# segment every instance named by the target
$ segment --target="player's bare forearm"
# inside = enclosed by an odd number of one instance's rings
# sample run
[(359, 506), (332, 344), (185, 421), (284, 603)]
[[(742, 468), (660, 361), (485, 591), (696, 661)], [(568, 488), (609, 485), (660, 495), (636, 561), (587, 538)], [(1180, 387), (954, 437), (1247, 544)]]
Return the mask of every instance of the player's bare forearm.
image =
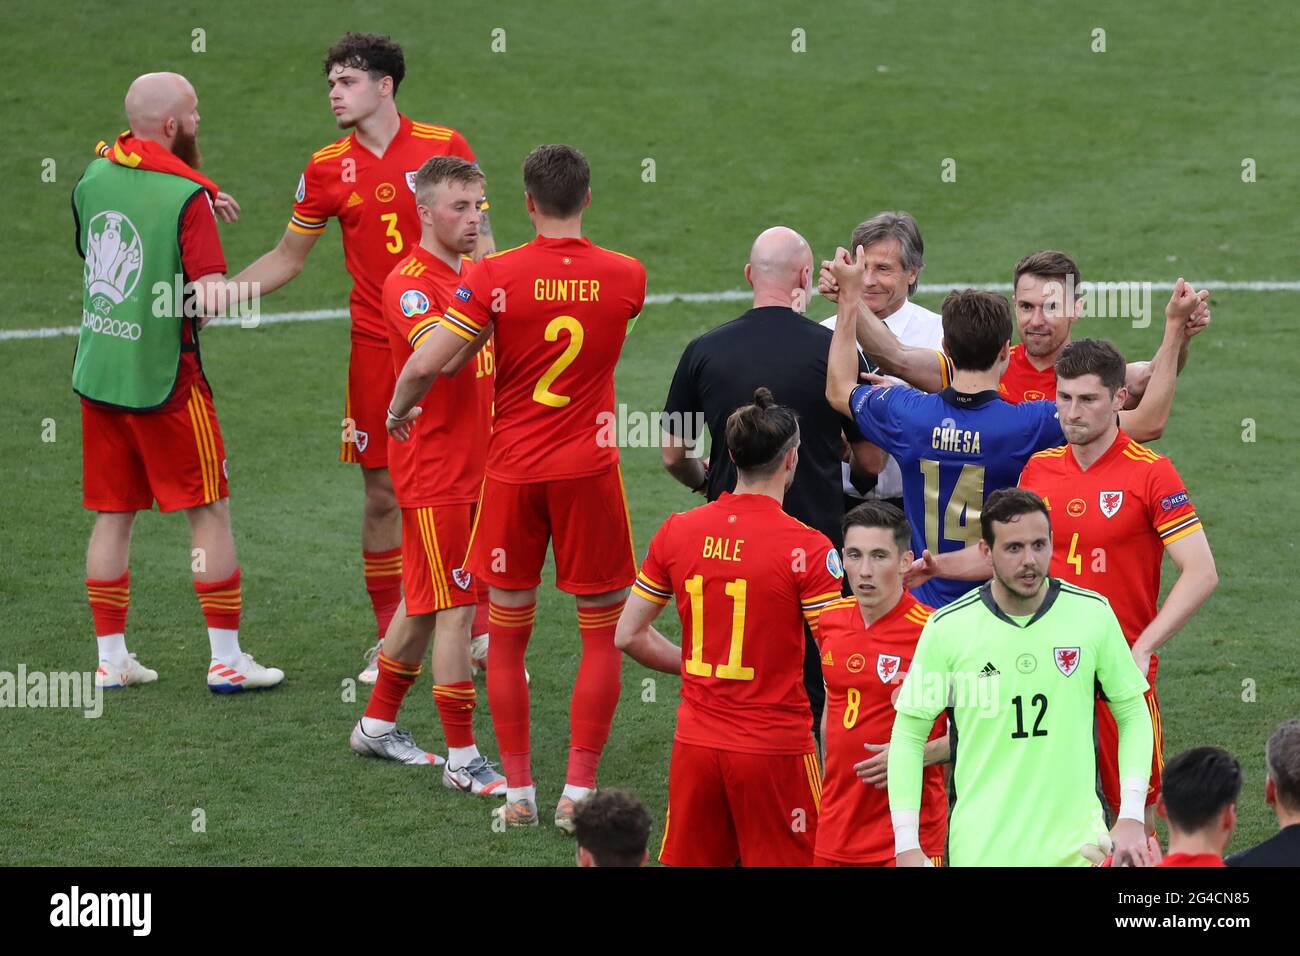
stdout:
[(827, 360), (827, 373), (826, 396), (829, 403), (838, 413), (848, 418), (853, 418), (849, 403), (852, 391), (858, 384), (858, 363), (855, 334), (857, 296), (841, 296), (837, 303), (837, 319)]
[(888, 328), (883, 321), (871, 314), (864, 303), (860, 303), (857, 311), (855, 329), (857, 343), (867, 355), (875, 360), (883, 374), (891, 375), (922, 391), (937, 392), (944, 388), (939, 356), (933, 350), (904, 345)]
[(1155, 440), (1162, 436), (1172, 408), (1177, 376), (1177, 351), (1182, 333), (1180, 329), (1166, 322), (1164, 339), (1150, 363), (1150, 376), (1142, 399), (1136, 408), (1121, 411), (1119, 415), (1121, 427), (1134, 439), (1140, 442)]
[(465, 344), (441, 370), (441, 375), (448, 376), (453, 376), (481, 350), (491, 336), (493, 326), (490, 324), (471, 342)]
[(941, 553), (934, 556), (937, 572), (937, 576), (957, 580), (982, 581), (992, 577), (992, 569), (990, 560), (982, 554), (978, 544), (967, 546), (957, 551)]
[(389, 410), (395, 418), (403, 418), (420, 400), (443, 369), (467, 343), (459, 336), (440, 326), (431, 330), (419, 348), (408, 358), (397, 381)]
[(306, 235), (287, 228), (277, 245), (236, 275), (232, 281), (242, 284), (257, 283), (261, 294), (270, 294), (289, 282), (301, 272), (308, 255), (318, 240), (318, 236)]
[(1181, 352), (1194, 326), (1200, 328), (1209, 322), (1208, 290), (1197, 291), (1179, 276), (1165, 311), (1166, 321), (1161, 344), (1150, 364), (1151, 372), (1145, 393), (1137, 408), (1120, 412), (1120, 424), (1130, 436), (1139, 441), (1148, 441), (1161, 437), (1172, 408)]
[(1134, 643), (1134, 655), (1155, 653), (1179, 631), (1216, 589), (1219, 579), (1215, 562), (1204, 531), (1198, 531), (1173, 543), (1167, 549), (1180, 571), (1178, 578), (1155, 617)]
[(681, 669), (681, 649), (670, 642), (651, 625), (663, 608), (633, 592), (627, 600), (616, 628), (614, 646), (648, 668), (665, 673), (678, 674)]
[(942, 737), (927, 741), (924, 750), (923, 765), (928, 766), (945, 763), (949, 761), (951, 754), (950, 742), (948, 736), (944, 735)]
[(647, 668), (664, 673), (677, 674), (681, 671), (681, 648), (669, 641), (652, 626), (647, 625), (642, 631), (636, 632), (631, 636), (627, 645), (622, 648), (627, 654)]

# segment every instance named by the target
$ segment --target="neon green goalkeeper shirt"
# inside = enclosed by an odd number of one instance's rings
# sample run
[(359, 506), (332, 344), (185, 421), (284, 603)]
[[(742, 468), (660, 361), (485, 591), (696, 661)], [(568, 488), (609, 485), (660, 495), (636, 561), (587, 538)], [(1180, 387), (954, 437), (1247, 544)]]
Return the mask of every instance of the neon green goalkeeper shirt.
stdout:
[[(1136, 664), (1108, 600), (1094, 592), (1048, 577), (1046, 595), (1039, 609), (1022, 626), (1002, 611), (994, 601), (990, 583), (935, 612), (927, 622), (896, 705), (898, 713), (930, 722), (947, 708), (955, 744), (953, 773), (956, 799), (950, 820), (949, 859), (953, 866), (1053, 866), (1088, 865), (1078, 850), (1084, 843), (1094, 843), (1102, 826), (1102, 810), (1096, 791), (1096, 761), (1093, 736), (1095, 695), (1098, 687), (1110, 702), (1141, 696), (1149, 686)], [(919, 807), (921, 773), (896, 775), (892, 758), (888, 778), (892, 810)], [(1151, 742), (1148, 718), (1145, 768), (1150, 766)], [(1129, 745), (1125, 750), (1134, 764), (1141, 750)]]

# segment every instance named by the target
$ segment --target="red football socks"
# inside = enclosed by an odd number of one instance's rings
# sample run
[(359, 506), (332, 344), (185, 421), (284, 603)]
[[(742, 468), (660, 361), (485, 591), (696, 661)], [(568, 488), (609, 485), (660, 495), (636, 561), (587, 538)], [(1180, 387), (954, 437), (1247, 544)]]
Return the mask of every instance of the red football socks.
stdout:
[(240, 568), (236, 568), (234, 572), (226, 579), (214, 582), (202, 582), (196, 579), (193, 583), (207, 627), (235, 631), (239, 630), (242, 604)]
[(448, 747), (453, 748), (462, 748), (474, 746), (473, 716), (476, 705), (476, 690), (472, 681), (466, 680), (449, 684), (436, 684), (433, 688), (433, 697), (444, 731)]
[(402, 598), (401, 588), (402, 570), (401, 547), (377, 552), (363, 550), (365, 586), (371, 601), (376, 621), (378, 637), (383, 638)]
[(124, 634), (129, 602), (129, 582), (130, 574), (128, 570), (117, 578), (112, 580), (86, 579), (88, 601), (91, 609), (96, 637)]
[(378, 676), (363, 716), (370, 718), (390, 722), (395, 722), (400, 708), (405, 697), (421, 672), (422, 664), (408, 664), (388, 658), (381, 652), (378, 657)]
[(534, 622), (536, 604), (523, 607), (504, 607), (492, 602), (489, 607), (487, 688), (495, 732), (508, 787), (519, 788), (533, 785), (530, 756), (529, 693), (524, 666), (526, 649)]
[(601, 754), (608, 736), (620, 695), (622, 654), (614, 645), (615, 630), (625, 602), (595, 608), (578, 608), (578, 614), (582, 645), (582, 654), (571, 700), (571, 738), (566, 784), (588, 788), (596, 787), (596, 775)]

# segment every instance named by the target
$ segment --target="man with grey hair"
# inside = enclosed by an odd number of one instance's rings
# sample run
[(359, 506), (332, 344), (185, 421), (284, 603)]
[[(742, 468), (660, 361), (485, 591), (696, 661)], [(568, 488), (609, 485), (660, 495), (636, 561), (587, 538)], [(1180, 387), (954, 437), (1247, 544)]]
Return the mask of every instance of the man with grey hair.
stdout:
[(1255, 867), (1300, 866), (1300, 720), (1292, 719), (1281, 724), (1270, 737), (1266, 749), (1267, 776), (1265, 786), (1265, 801), (1273, 807), (1281, 829), (1275, 836), (1252, 848), (1236, 854), (1226, 860), (1228, 866)]
[[(911, 301), (910, 296), (915, 293), (923, 266), (923, 242), (916, 220), (907, 212), (884, 211), (860, 223), (853, 231), (848, 249), (863, 247), (866, 258), (866, 285), (863, 298), (866, 305), (904, 345), (942, 351), (943, 333), (941, 316)], [(886, 463), (874, 487), (865, 493), (866, 498), (885, 500), (902, 510), (902, 480), (898, 463), (886, 455)], [(864, 497), (852, 483), (847, 463), (843, 470), (844, 493), (851, 498)], [(837, 301), (838, 287), (832, 280), (824, 294), (831, 302)], [(834, 331), (836, 317), (832, 315), (820, 324)]]
[[(702, 334), (687, 345), (673, 378), (665, 404), (662, 457), (665, 468), (682, 484), (712, 501), (735, 489), (737, 474), (725, 448), (726, 419), (737, 408), (751, 403), (755, 388), (767, 387), (779, 403), (795, 410), (800, 420), (800, 461), (792, 485), (784, 499), (785, 512), (824, 534), (839, 548), (842, 535), (841, 463), (846, 440), (860, 469), (875, 474), (884, 465), (883, 453), (864, 440), (855, 423), (835, 412), (825, 400), (825, 378), (832, 333), (801, 315), (810, 300), (814, 260), (807, 241), (792, 229), (777, 225), (764, 231), (754, 241), (744, 273), (754, 292), (753, 307), (740, 317)], [(817, 733), (824, 695), (819, 656), (811, 634), (806, 635), (805, 681)], [(711, 460), (699, 457), (695, 446), (702, 436), (689, 424), (702, 418), (711, 436)]]

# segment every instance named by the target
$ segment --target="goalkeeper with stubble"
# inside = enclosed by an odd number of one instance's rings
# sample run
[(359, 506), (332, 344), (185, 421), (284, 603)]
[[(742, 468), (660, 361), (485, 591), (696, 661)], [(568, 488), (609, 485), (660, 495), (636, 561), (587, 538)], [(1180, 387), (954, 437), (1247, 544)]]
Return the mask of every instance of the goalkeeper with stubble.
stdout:
[(1144, 830), (1144, 807), (1153, 743), (1151, 718), (1143, 696), (1148, 687), (1106, 598), (1048, 575), (1052, 547), (1050, 519), (1042, 498), (1017, 487), (992, 493), (981, 514), (981, 550), (992, 563), (994, 579), (934, 613), (926, 624), (896, 706), (887, 767), (897, 866), (924, 866), (926, 861), (917, 839), (924, 745), (938, 713), (949, 710), (956, 797), (949, 828), (949, 861), (952, 866), (1088, 866), (1079, 847), (1097, 843), (1103, 815), (1095, 787), (1094, 692), (1099, 687), (1118, 725), (1121, 808), (1112, 831), (1115, 865), (1152, 865)]

